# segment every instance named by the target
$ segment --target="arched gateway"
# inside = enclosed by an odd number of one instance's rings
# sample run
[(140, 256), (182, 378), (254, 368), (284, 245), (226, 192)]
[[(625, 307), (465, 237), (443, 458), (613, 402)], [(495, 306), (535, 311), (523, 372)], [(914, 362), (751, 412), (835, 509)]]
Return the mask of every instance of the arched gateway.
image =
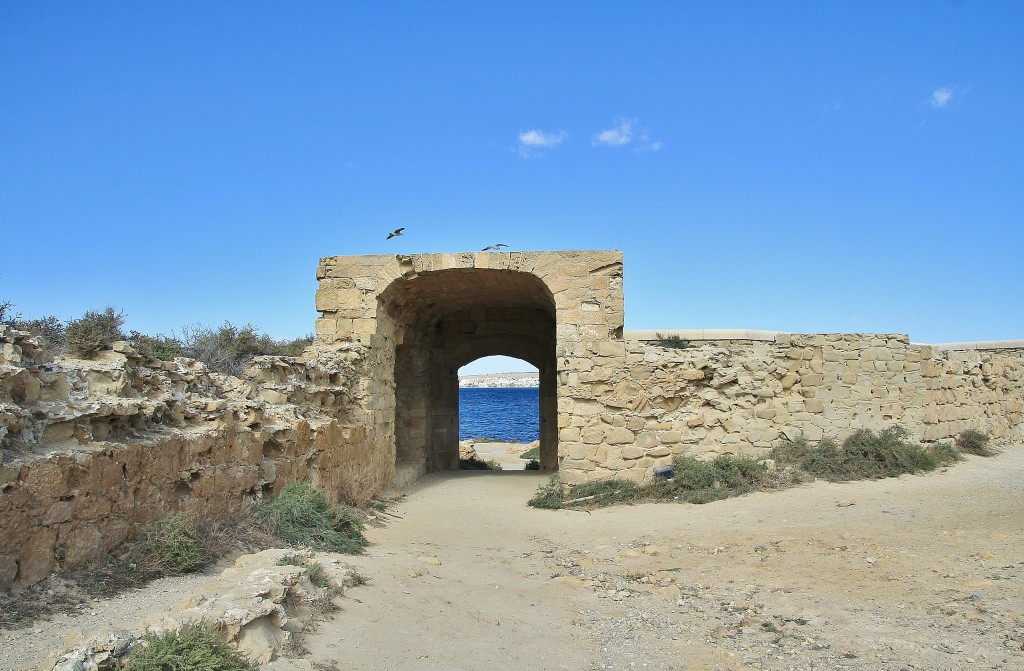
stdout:
[(540, 460), (544, 471), (559, 467), (559, 408), (581, 373), (585, 373), (598, 347), (622, 338), (622, 252), (571, 252), (567, 251), (330, 257), (321, 260), (319, 270), (317, 340), (319, 344), (354, 343), (368, 349), (359, 359), (364, 386), (353, 400), (367, 423), (369, 448), (379, 457), (373, 461), (393, 460), (396, 485), (406, 484), (425, 472), (458, 468), (458, 369), (481, 356), (502, 355), (520, 358), (537, 367), (540, 375)]

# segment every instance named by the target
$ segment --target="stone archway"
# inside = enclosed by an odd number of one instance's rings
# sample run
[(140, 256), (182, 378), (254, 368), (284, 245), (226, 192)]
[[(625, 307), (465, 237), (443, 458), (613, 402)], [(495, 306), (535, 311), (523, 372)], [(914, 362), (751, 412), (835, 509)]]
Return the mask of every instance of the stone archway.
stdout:
[(557, 469), (558, 453), (554, 299), (542, 280), (531, 274), (508, 270), (466, 268), (445, 270), (394, 280), (380, 295), (380, 315), (387, 315), (386, 329), (394, 335), (395, 437), (396, 481), (414, 480), (420, 473), (458, 468), (458, 371), (461, 366), (483, 356), (504, 355), (526, 360), (540, 372), (540, 446), (542, 470)]
[[(360, 384), (346, 390), (350, 397), (344, 420), (358, 427), (348, 439), (359, 444), (358, 468), (402, 487), (427, 471), (453, 468), (457, 458), (458, 368), (465, 363), (489, 354), (503, 354), (530, 362), (540, 370), (541, 466), (576, 481), (598, 474), (593, 459), (608, 461), (607, 452), (615, 449), (623, 418), (615, 417), (634, 400), (619, 398), (608, 382), (627, 361), (623, 339), (622, 264), (621, 251), (564, 251), (538, 252), (469, 252), (403, 255), (339, 256), (322, 258), (318, 270), (316, 346), (334, 348), (340, 361), (352, 366)], [(597, 401), (597, 396), (610, 397), (605, 405)]]

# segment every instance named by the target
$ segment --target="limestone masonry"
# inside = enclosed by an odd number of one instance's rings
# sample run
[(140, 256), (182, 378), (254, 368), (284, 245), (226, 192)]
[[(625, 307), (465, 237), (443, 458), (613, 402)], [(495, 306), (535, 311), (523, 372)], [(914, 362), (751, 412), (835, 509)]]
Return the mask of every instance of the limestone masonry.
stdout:
[(5, 455), (0, 470), (0, 587), (34, 584), (52, 570), (78, 566), (125, 539), (134, 526), (181, 508), (260, 498), (295, 480), (309, 479), (339, 500), (357, 501), (431, 471), (458, 468), (458, 368), (485, 355), (507, 355), (527, 361), (539, 370), (541, 467), (571, 482), (611, 476), (641, 480), (679, 454), (710, 456), (726, 452), (764, 457), (781, 439), (843, 437), (857, 428), (881, 429), (899, 423), (923, 441), (948, 440), (964, 429), (979, 429), (1001, 444), (1024, 439), (1024, 341), (921, 346), (898, 334), (789, 334), (754, 331), (661, 333), (681, 336), (693, 346), (682, 350), (659, 346), (656, 332), (624, 332), (622, 254), (615, 251), (561, 251), (327, 257), (318, 266), (316, 342), (300, 357), (257, 357), (244, 380), (215, 374), (190, 359), (167, 362), (145, 359), (124, 343), (90, 361), (48, 357), (28, 334), (0, 325), (0, 433)]

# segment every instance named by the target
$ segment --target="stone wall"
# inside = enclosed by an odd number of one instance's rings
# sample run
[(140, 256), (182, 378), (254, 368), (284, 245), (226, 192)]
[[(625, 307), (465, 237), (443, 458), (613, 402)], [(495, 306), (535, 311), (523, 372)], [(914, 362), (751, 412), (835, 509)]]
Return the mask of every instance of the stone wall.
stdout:
[(359, 408), (370, 403), (353, 371), (364, 353), (356, 344), (311, 348), (303, 358), (257, 357), (245, 380), (208, 372), (201, 363), (182, 358), (169, 362), (145, 358), (123, 342), (93, 360), (53, 359), (27, 334), (0, 325), (0, 435), (4, 455), (0, 468), (0, 590), (12, 584), (30, 586), (56, 568), (73, 568), (120, 544), (137, 525), (184, 508), (255, 500), (295, 480), (310, 480), (336, 499), (362, 500), (390, 485), (394, 476), (394, 454), (373, 449), (381, 444), (366, 428)]
[(659, 335), (678, 335), (696, 346), (684, 350), (658, 346), (658, 331), (623, 333), (622, 253), (611, 251), (569, 251), (340, 257), (322, 258), (318, 274), (318, 343), (353, 342), (369, 348), (361, 374), (373, 390), (375, 435), (396, 445), (400, 485), (426, 471), (450, 468), (457, 454), (457, 368), (481, 356), (500, 354), (523, 358), (540, 369), (542, 469), (556, 470), (569, 482), (614, 476), (641, 480), (679, 453), (709, 457), (724, 452), (765, 456), (782, 438), (842, 438), (858, 428), (880, 429), (899, 423), (924, 441), (948, 440), (966, 428), (979, 429), (1001, 442), (1022, 439), (1022, 347), (995, 343), (941, 347), (912, 344), (904, 334), (785, 334), (767, 331), (667, 331)]
[(858, 428), (881, 429), (898, 423), (925, 441), (949, 440), (967, 428), (989, 433), (998, 443), (1024, 439), (1024, 360), (1020, 349), (947, 349), (911, 344), (904, 335), (850, 334), (778, 334), (746, 340), (734, 334), (687, 349), (670, 349), (632, 338), (591, 351), (592, 366), (584, 373), (568, 373), (566, 391), (559, 404), (561, 476), (570, 482), (603, 477), (647, 478), (656, 466), (669, 463), (674, 455), (712, 456), (723, 453), (765, 456), (782, 438), (818, 440), (825, 436), (841, 439)]

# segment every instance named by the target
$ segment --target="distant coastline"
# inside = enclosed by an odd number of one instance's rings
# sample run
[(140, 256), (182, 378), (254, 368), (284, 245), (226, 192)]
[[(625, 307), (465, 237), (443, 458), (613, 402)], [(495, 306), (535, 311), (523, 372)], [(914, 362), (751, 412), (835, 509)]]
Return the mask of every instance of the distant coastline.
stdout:
[(469, 375), (460, 376), (459, 381), (460, 388), (534, 388), (539, 387), (539, 372), (509, 372), (500, 373)]

